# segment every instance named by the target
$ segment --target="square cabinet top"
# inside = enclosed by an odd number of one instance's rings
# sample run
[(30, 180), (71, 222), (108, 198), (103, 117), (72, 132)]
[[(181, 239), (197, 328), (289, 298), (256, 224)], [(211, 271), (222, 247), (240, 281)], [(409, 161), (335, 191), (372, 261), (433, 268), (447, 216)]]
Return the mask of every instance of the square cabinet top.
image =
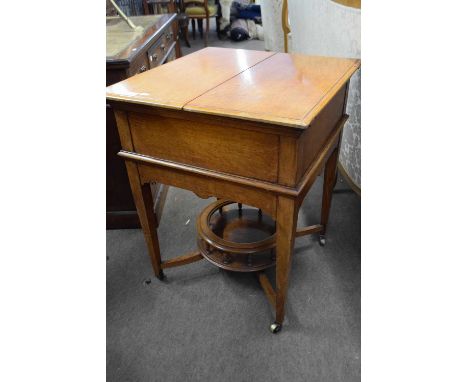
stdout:
[(107, 99), (119, 102), (141, 104), (162, 108), (167, 108), (268, 123), (305, 129), (314, 118), (342, 87), (359, 67), (360, 61), (355, 59), (334, 58), (238, 49), (206, 48), (199, 51), (132, 77), (107, 88)]

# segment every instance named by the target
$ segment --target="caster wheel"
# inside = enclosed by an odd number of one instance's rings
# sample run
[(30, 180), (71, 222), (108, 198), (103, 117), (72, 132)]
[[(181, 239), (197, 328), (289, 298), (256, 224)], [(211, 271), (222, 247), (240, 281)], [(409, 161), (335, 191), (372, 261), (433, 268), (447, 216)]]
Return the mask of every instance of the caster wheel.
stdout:
[(166, 279), (166, 275), (164, 274), (162, 270), (161, 269), (159, 273), (156, 277), (161, 281), (164, 281)]
[(281, 330), (282, 326), (283, 325), (276, 323), (274, 323), (270, 325), (270, 331), (274, 334), (278, 333)]
[(325, 241), (325, 237), (324, 235), (320, 235), (319, 238), (319, 242), (320, 246), (323, 246), (321, 247), (325, 246), (326, 240)]

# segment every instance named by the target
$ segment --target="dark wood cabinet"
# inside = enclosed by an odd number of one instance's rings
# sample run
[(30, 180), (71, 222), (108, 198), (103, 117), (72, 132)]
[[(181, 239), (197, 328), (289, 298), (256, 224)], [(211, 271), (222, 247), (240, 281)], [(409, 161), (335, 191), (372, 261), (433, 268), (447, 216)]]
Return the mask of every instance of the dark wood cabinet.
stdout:
[[(135, 25), (143, 27), (143, 31), (133, 31), (121, 17), (106, 17), (107, 40), (106, 53), (106, 87), (180, 57), (180, 49), (178, 41), (178, 28), (176, 14), (164, 14), (162, 15), (153, 15), (129, 17)], [(106, 108), (106, 228), (108, 229), (140, 228), (140, 224), (129, 183), (124, 161), (116, 155), (121, 148), (115, 117), (111, 106), (107, 103)], [(151, 186), (153, 196), (154, 210), (158, 222), (168, 187), (157, 184)]]

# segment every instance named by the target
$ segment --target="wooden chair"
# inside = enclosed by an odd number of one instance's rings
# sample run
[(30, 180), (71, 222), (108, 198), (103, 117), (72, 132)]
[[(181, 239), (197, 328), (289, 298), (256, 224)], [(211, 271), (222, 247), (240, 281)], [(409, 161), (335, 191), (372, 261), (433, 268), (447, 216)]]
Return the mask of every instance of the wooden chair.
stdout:
[(192, 22), (192, 26), (193, 38), (195, 39), (196, 35), (195, 20), (197, 20), (200, 34), (203, 38), (203, 20), (206, 19), (206, 29), (204, 38), (205, 46), (208, 46), (209, 20), (214, 17), (216, 21), (217, 31), (219, 37), (218, 2), (214, 0), (182, 0), (181, 4), (183, 12), (187, 15)]

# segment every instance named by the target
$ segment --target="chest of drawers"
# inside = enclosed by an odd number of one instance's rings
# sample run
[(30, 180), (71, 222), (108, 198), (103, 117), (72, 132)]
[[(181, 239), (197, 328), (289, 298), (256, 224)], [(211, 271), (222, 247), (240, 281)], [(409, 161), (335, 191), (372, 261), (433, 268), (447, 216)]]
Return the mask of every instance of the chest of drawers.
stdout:
[[(135, 32), (120, 17), (107, 17), (106, 24), (107, 43), (106, 50), (106, 86), (110, 85), (136, 75), (180, 57), (180, 50), (177, 37), (178, 28), (175, 14), (165, 14), (130, 17), (134, 24), (143, 27), (143, 31)], [(106, 112), (106, 225), (108, 229), (139, 228), (140, 224), (133, 199), (124, 162), (116, 156), (121, 148), (114, 115), (112, 108), (107, 103)], [(152, 185), (154, 204), (154, 209), (158, 219), (163, 205), (167, 188), (156, 184)]]

